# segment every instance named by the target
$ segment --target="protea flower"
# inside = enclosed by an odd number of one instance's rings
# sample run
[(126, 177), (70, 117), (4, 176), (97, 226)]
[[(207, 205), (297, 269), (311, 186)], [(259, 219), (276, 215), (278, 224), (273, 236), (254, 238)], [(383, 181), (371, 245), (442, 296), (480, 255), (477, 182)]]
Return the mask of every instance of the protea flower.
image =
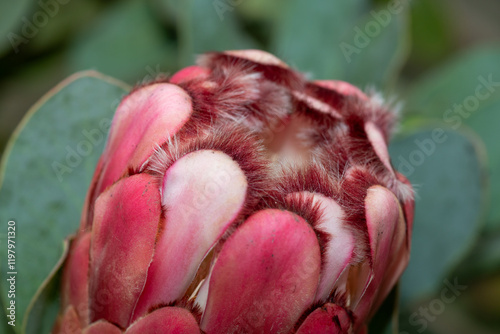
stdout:
[(116, 112), (105, 149), (97, 166), (84, 208), (80, 230), (74, 240), (64, 269), (62, 311), (55, 326), (55, 332), (116, 333), (355, 333), (366, 331), (367, 322), (396, 283), (408, 261), (413, 210), (412, 190), (406, 179), (392, 168), (387, 149), (388, 136), (395, 118), (376, 95), (368, 96), (348, 83), (336, 81), (309, 81), (272, 55), (259, 51), (230, 51), (202, 55), (195, 66), (185, 68), (171, 77), (137, 87), (123, 99)]

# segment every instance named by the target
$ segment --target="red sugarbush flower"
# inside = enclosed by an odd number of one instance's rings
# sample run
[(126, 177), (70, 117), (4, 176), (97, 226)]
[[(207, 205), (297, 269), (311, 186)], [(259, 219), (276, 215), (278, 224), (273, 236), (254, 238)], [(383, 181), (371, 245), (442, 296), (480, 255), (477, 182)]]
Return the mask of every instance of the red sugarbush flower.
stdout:
[(275, 57), (262, 51), (247, 50), (205, 54), (199, 58), (198, 65), (185, 68), (171, 77), (137, 87), (123, 99), (116, 112), (105, 149), (97, 165), (82, 215), (81, 227), (71, 246), (64, 270), (62, 310), (55, 326), (56, 334), (74, 330), (86, 333), (354, 333), (366, 331), (366, 324), (396, 283), (408, 262), (413, 211), (412, 189), (406, 179), (392, 168), (387, 148), (388, 137), (396, 117), (377, 95), (368, 96), (348, 83), (337, 81), (309, 81)]

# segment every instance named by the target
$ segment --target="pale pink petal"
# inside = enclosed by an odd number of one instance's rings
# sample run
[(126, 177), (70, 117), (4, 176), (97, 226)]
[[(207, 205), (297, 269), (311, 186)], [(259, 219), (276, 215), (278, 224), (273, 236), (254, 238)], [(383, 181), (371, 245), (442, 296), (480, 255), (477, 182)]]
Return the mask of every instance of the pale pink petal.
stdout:
[[(413, 220), (413, 208), (414, 202), (412, 198), (403, 205), (407, 219), (405, 222), (403, 212), (400, 212), (400, 216), (394, 234), (392, 248), (388, 266), (386, 270), (385, 275), (372, 311), (375, 311), (380, 306), (397, 282), (408, 264), (410, 255), (410, 246), (411, 226), (408, 225), (408, 221)], [(404, 182), (409, 182), (400, 174), (399, 178)]]
[(139, 168), (147, 159), (158, 145), (162, 144), (176, 133), (188, 120), (192, 113), (192, 104), (190, 96), (181, 88), (175, 85), (167, 83), (159, 83), (142, 87), (132, 93), (121, 102), (115, 114), (106, 147), (103, 153), (104, 163), (101, 177), (94, 192), (94, 196), (98, 196), (102, 191), (115, 182), (130, 168)]
[(162, 193), (162, 203), (166, 208), (166, 221), (156, 245), (155, 256), (148, 272), (148, 279), (143, 293), (137, 307), (134, 318), (144, 315), (151, 307), (160, 304), (166, 304), (181, 298), (191, 283), (201, 262), (230, 225), (243, 207), (247, 191), (247, 181), (245, 175), (237, 163), (224, 153), (210, 150), (200, 150), (186, 155), (174, 163), (167, 171), (165, 175)]
[[(394, 245), (403, 242), (405, 236), (404, 232), (405, 227), (404, 219), (399, 202), (395, 196), (391, 191), (384, 187), (376, 185), (369, 188), (365, 200), (366, 221), (370, 240), (370, 249), (374, 276), (357, 306), (354, 312), (359, 319), (366, 319), (375, 303), (375, 300), (381, 291), (384, 277), (392, 258), (400, 255), (394, 253)], [(387, 290), (388, 286), (383, 289)]]
[(324, 265), (321, 272), (321, 277), (315, 301), (323, 301), (329, 297), (338, 278), (351, 261), (354, 255), (354, 249), (356, 241), (351, 230), (343, 221), (344, 213), (340, 205), (332, 199), (320, 194), (307, 192), (293, 193), (287, 196), (298, 196), (313, 197), (312, 205), (319, 205), (322, 214), (321, 219), (315, 227), (329, 235), (329, 241), (325, 246), (323, 258)]
[[(413, 224), (414, 214), (414, 201), (412, 197), (405, 202), (404, 201), (403, 206), (405, 213), (407, 228), (407, 238), (408, 248), (410, 248), (411, 244), (411, 237)], [(402, 174), (401, 173), (397, 173), (397, 177), (399, 180), (407, 185), (411, 186), (411, 184), (407, 178)]]
[(388, 150), (386, 140), (385, 142), (384, 136), (381, 130), (372, 122), (366, 122), (364, 128), (365, 126), (365, 131), (370, 142), (375, 152), (384, 165), (391, 175), (395, 176), (394, 171), (390, 162), (390, 158)]

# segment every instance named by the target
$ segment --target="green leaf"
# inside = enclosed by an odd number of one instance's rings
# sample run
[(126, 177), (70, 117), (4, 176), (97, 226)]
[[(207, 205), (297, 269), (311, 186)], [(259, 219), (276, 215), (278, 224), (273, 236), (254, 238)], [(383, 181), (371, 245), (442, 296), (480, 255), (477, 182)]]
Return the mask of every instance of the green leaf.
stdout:
[[(388, 92), (393, 90), (399, 73), (407, 58), (410, 46), (409, 27), (409, 10), (408, 6), (401, 6), (397, 11), (391, 12), (387, 5), (378, 8), (372, 11), (356, 24), (364, 33), (369, 41), (366, 46), (358, 49), (359, 51), (352, 54), (346, 57), (348, 65), (344, 67), (343, 79), (361, 87), (374, 86), (378, 89), (384, 89)], [(353, 41), (352, 46), (356, 46), (355, 39), (357, 33), (354, 32), (348, 35), (347, 41)], [(342, 47), (347, 47), (344, 43)]]
[(497, 126), (500, 122), (500, 61), (500, 47), (493, 48), (483, 48), (465, 54), (420, 79), (411, 89), (407, 101), (407, 108), (409, 112), (433, 118), (440, 119), (456, 130), (461, 129), (467, 126), (473, 129), (481, 138), (485, 144), (488, 153), (491, 182), (491, 206), (488, 216), (488, 229), (500, 229), (500, 202), (500, 155)]
[(70, 39), (77, 31), (86, 25), (97, 15), (101, 8), (96, 1), (71, 1), (63, 2), (43, 0), (41, 2), (46, 4), (45, 9), (38, 7), (42, 12), (46, 13), (49, 18), (46, 24), (40, 27), (38, 34), (30, 42), (30, 51), (38, 53), (47, 52), (50, 48), (54, 48), (61, 44), (66, 40)]
[(433, 292), (442, 285), (441, 281), (452, 268), (463, 257), (477, 237), (484, 208), (485, 192), (484, 168), (480, 142), (477, 138), (437, 126), (394, 141), (390, 147), (391, 156), (396, 168), (408, 177), (417, 190), (415, 217), (413, 228), (412, 245), (410, 263), (401, 280), (401, 294), (403, 303), (415, 300)]
[(246, 34), (240, 26), (236, 16), (236, 7), (239, 3), (238, 1), (214, 0), (215, 1), (197, 0), (168, 0), (170, 7), (177, 15), (177, 30), (179, 34), (180, 54), (179, 64), (181, 67), (193, 64), (195, 55), (210, 51), (220, 51), (236, 49), (250, 49), (258, 47), (249, 35)]
[(176, 68), (175, 63), (177, 52), (174, 42), (163, 32), (161, 27), (155, 20), (147, 4), (141, 1), (125, 1), (115, 3), (92, 22), (87, 29), (75, 37), (69, 52), (69, 62), (73, 71), (92, 69), (96, 70), (128, 82), (133, 83), (144, 78), (153, 79), (160, 73), (170, 72)]
[(406, 3), (397, 8), (384, 5), (371, 10), (367, 1), (304, 1), (294, 0), (289, 2), (279, 18), (274, 36), (274, 52), (299, 70), (309, 72), (317, 79), (333, 79), (344, 80), (360, 86), (374, 85), (383, 89), (389, 84), (393, 84), (400, 69), (407, 56), (409, 43), (408, 32), (408, 7)]
[(60, 297), (63, 266), (67, 256), (69, 248), (70, 237), (64, 240), (63, 247), (63, 252), (61, 257), (52, 271), (39, 288), (36, 294), (28, 308), (23, 326), (23, 333), (31, 333), (35, 334), (42, 333), (49, 333), (52, 329), (59, 312), (61, 302)]
[(425, 69), (435, 64), (442, 59), (453, 52), (454, 37), (452, 28), (447, 20), (448, 10), (451, 4), (447, 4), (442, 2), (431, 0), (420, 0), (412, 3), (411, 10), (411, 32), (412, 50), (409, 63), (411, 63), (411, 71), (417, 75), (421, 69)]
[[(409, 88), (407, 96), (407, 108), (408, 113), (421, 114), (441, 119), (445, 118), (445, 113), (449, 108), (453, 109), (453, 105), (463, 103), (466, 98), (475, 95), (477, 86), (481, 84), (480, 77), (488, 79), (488, 75), (492, 75), (494, 82), (500, 82), (500, 47), (485, 47), (462, 54), (446, 63), (442, 66), (424, 75)], [(500, 90), (497, 85), (489, 97), (480, 101), (480, 109), (493, 103), (500, 97)], [(454, 125), (455, 122), (444, 120), (450, 125)], [(475, 111), (477, 114), (480, 110)]]
[(355, 27), (354, 23), (368, 10), (368, 1), (364, 0), (334, 1), (328, 1), (316, 0), (312, 1), (288, 0), (278, 18), (272, 40), (272, 52), (289, 64), (303, 72), (309, 72), (317, 79), (344, 79), (344, 68), (349, 65), (340, 48), (340, 44), (348, 34), (352, 32)]
[(31, 5), (31, 1), (27, 0), (19, 0), (15, 1), (0, 1), (0, 13), (2, 13), (2, 18), (0, 21), (0, 57), (12, 49), (17, 53), (23, 44), (20, 41), (28, 38), (23, 34), (22, 29), (24, 23), (22, 14), (26, 13)]
[[(2, 206), (0, 214), (3, 229), (0, 233), (0, 244), (5, 245), (7, 235), (6, 222), (12, 220), (16, 222), (16, 296), (16, 331), (20, 330), (29, 302), (60, 257), (63, 250), (61, 245), (65, 237), (74, 232), (78, 226), (85, 195), (98, 158), (103, 149), (106, 135), (115, 109), (119, 101), (129, 88), (114, 80), (94, 72), (83, 72), (75, 75), (65, 80), (40, 100), (27, 114), (10, 140), (3, 157), (0, 172), (0, 202)], [(0, 247), (1, 267), (0, 296), (4, 305), (8, 304), (6, 281), (5, 276), (7, 272), (6, 247)]]
[(464, 122), (479, 135), (485, 144), (488, 155), (490, 184), (491, 190), (490, 209), (488, 213), (488, 221), (487, 230), (491, 231), (495, 230), (500, 232), (500, 206), (497, 204), (500, 203), (500, 150), (498, 132), (498, 126), (500, 123), (500, 97), (498, 97), (495, 103), (483, 107), (472, 115)]

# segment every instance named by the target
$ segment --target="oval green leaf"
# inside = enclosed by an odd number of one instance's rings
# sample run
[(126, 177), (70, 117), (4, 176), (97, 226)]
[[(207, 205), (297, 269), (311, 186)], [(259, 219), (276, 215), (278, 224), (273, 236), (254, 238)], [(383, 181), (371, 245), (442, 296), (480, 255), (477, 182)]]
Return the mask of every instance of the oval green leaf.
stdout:
[(409, 2), (402, 1), (400, 6), (392, 8), (390, 4), (398, 2), (390, 1), (388, 5), (376, 8), (356, 23), (356, 31), (351, 32), (341, 45), (341, 50), (344, 55), (348, 65), (344, 67), (344, 73), (342, 79), (361, 87), (374, 87), (387, 93), (392, 92), (400, 71), (406, 60), (410, 50), (409, 23)]
[[(370, 7), (369, 2), (361, 0), (351, 1), (305, 1), (292, 0), (283, 10), (278, 20), (273, 38), (274, 45), (273, 52), (298, 69), (312, 74), (314, 78), (344, 80), (363, 87), (373, 85), (380, 89), (386, 89), (388, 85), (393, 83), (408, 53), (408, 2), (402, 1), (396, 7), (392, 1), (386, 5), (375, 8)], [(304, 19), (297, 20), (298, 16)]]
[(289, 0), (277, 18), (276, 26), (272, 38), (272, 52), (287, 63), (303, 72), (309, 72), (317, 79), (344, 79), (344, 69), (348, 65), (348, 61), (341, 50), (341, 44), (344, 40), (355, 28), (355, 24), (369, 8), (368, 1), (364, 0), (336, 1), (327, 1), (317, 0), (311, 1)]
[(23, 328), (22, 332), (26, 334), (49, 333), (52, 329), (59, 312), (61, 300), (60, 299), (62, 273), (63, 271), (65, 261), (67, 257), (70, 243), (73, 237), (69, 237), (63, 241), (63, 251), (61, 257), (49, 275), (39, 288), (27, 309), (26, 315), (24, 319)]
[(407, 110), (416, 115), (422, 115), (440, 120), (456, 130), (460, 130), (466, 126), (472, 128), (481, 138), (487, 149), (491, 182), (491, 205), (488, 215), (488, 230), (500, 230), (500, 206), (496, 204), (500, 202), (500, 153), (498, 137), (498, 124), (500, 124), (500, 61), (500, 47), (490, 47), (475, 50), (462, 55), (440, 68), (425, 76), (414, 85), (409, 91), (407, 102)]
[(485, 173), (480, 141), (476, 138), (437, 126), (394, 141), (389, 148), (395, 168), (407, 176), (416, 189), (415, 215), (410, 263), (401, 280), (401, 302), (406, 303), (433, 293), (442, 283), (443, 278), (471, 247), (476, 238), (480, 228), (479, 222), (483, 218), (485, 197)]

